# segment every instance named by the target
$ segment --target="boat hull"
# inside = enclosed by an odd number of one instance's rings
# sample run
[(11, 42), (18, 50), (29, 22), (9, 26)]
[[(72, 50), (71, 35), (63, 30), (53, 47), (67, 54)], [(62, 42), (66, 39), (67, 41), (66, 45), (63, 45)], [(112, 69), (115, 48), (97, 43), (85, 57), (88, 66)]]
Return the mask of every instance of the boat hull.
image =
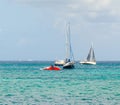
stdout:
[(59, 61), (55, 61), (54, 65), (57, 66), (62, 66), (66, 63), (65, 62), (64, 60), (57, 60)]
[(73, 69), (74, 67), (74, 63), (73, 62), (69, 62), (64, 65), (63, 66), (64, 69)]
[(50, 66), (48, 67), (43, 68), (43, 70), (56, 70), (57, 71), (62, 69), (56, 66)]
[(96, 62), (91, 62), (87, 61), (84, 61), (80, 62), (80, 64), (89, 65), (96, 65)]
[(63, 66), (65, 64), (56, 63), (53, 65), (58, 66)]

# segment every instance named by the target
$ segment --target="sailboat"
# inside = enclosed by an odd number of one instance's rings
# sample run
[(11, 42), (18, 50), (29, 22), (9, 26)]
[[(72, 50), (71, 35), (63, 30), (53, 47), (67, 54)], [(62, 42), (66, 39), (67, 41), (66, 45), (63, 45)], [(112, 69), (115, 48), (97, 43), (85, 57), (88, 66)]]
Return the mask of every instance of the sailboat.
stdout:
[(64, 63), (63, 68), (68, 69), (74, 68), (74, 58), (71, 45), (70, 36), (70, 23), (67, 24), (66, 37), (66, 54), (65, 65)]
[(93, 47), (93, 44), (90, 49), (87, 57), (86, 60), (79, 62), (82, 64), (95, 65), (96, 63), (95, 55)]

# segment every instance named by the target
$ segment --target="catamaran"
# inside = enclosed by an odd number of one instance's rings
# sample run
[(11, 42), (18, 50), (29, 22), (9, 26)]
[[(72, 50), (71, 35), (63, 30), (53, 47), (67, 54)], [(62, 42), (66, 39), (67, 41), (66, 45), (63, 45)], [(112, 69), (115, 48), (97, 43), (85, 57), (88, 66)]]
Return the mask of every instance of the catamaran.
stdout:
[(90, 49), (87, 57), (86, 60), (81, 61), (80, 64), (84, 64), (95, 65), (96, 63), (95, 54), (93, 48), (93, 47), (92, 45)]

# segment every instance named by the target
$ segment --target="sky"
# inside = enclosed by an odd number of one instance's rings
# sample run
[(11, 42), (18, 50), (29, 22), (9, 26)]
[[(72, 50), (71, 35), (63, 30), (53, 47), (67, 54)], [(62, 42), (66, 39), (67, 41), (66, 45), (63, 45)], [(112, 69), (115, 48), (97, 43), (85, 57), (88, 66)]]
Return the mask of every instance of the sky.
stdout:
[(71, 32), (71, 42), (75, 60), (81, 60), (86, 58), (92, 42), (93, 43), (96, 59), (97, 61), (106, 60), (120, 60), (120, 5), (120, 0), (0, 0), (0, 60), (48, 60), (65, 59), (65, 35), (66, 23), (70, 22)]

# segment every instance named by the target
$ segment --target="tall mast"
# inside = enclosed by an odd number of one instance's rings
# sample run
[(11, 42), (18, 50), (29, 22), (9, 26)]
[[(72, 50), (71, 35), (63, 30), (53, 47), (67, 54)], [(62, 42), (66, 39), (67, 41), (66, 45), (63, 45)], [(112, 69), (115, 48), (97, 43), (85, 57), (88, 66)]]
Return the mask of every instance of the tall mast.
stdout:
[(69, 22), (66, 26), (67, 30), (66, 28), (66, 58), (69, 59), (70, 57), (70, 24)]
[(66, 26), (67, 30), (66, 28), (66, 58), (69, 59), (74, 60), (74, 58), (71, 45), (71, 39), (70, 34), (71, 36), (70, 27), (70, 21)]

